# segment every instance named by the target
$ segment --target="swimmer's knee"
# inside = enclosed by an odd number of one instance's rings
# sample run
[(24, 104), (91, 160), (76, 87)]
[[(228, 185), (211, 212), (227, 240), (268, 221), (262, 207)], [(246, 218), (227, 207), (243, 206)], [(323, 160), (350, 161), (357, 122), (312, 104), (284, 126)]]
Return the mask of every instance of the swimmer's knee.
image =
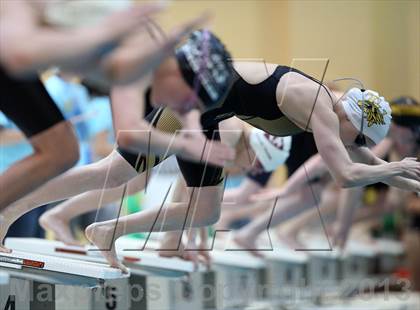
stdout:
[(57, 172), (63, 172), (73, 167), (79, 161), (79, 146), (78, 141), (71, 126), (66, 122), (62, 122), (32, 138), (31, 137), (31, 142), (35, 151), (41, 159), (47, 163), (47, 167)]
[(53, 149), (52, 155), (54, 156), (54, 160), (53, 160), (56, 164), (60, 165), (62, 170), (67, 170), (73, 167), (78, 161), (80, 157), (79, 150), (79, 145), (78, 140), (73, 131), (71, 127), (67, 126), (63, 126), (63, 128), (60, 133), (56, 134), (52, 137), (52, 141), (56, 142), (57, 147)]

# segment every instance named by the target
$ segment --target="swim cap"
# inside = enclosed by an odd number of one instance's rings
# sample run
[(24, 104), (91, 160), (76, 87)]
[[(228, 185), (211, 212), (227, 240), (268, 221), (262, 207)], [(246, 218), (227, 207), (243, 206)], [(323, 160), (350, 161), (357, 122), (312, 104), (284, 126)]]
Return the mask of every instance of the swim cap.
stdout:
[(45, 22), (51, 25), (62, 27), (70, 27), (68, 28), (88, 26), (94, 25), (103, 20), (103, 19), (116, 11), (125, 9), (133, 5), (133, 0), (120, 0), (116, 1), (110, 0), (109, 1), (93, 0), (88, 1), (84, 0), (55, 0), (51, 1), (48, 1), (45, 9), (44, 16)]
[(290, 136), (280, 137), (270, 135), (263, 131), (257, 128), (253, 128), (250, 135), (250, 145), (255, 153), (257, 158), (266, 172), (274, 171), (288, 159), (290, 151), (292, 138)]
[(231, 62), (231, 56), (223, 44), (214, 34), (207, 30), (197, 30), (190, 35), (186, 43), (177, 48), (175, 53), (182, 75), (187, 84), (196, 91), (199, 97), (206, 107), (210, 108), (213, 107), (225, 97), (233, 81), (233, 72)]
[(371, 139), (376, 144), (377, 144), (386, 137), (392, 120), (391, 110), (388, 102), (376, 92), (371, 90), (365, 90), (362, 94), (362, 90), (357, 88), (352, 88), (347, 93), (342, 101), (345, 112), (350, 121), (357, 130), (360, 130), (361, 124), (363, 100), (364, 100), (363, 134)]
[(414, 135), (416, 140), (417, 144), (420, 144), (420, 104), (413, 98), (404, 96), (393, 100), (391, 103), (392, 114), (394, 123), (397, 125), (410, 128)]
[(408, 127), (420, 126), (420, 106), (418, 102), (414, 99), (409, 97), (400, 97), (391, 101), (391, 105), (393, 120), (397, 125)]

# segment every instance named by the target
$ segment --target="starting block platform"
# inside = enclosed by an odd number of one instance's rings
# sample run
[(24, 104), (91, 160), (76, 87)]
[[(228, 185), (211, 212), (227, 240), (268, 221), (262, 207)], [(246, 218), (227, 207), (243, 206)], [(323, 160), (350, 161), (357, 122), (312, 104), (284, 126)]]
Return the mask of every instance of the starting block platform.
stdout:
[[(127, 238), (120, 238), (116, 244), (117, 254), (126, 266), (130, 268), (130, 276), (128, 280), (130, 305), (128, 309), (183, 309), (214, 309), (215, 297), (207, 291), (214, 286), (215, 277), (213, 272), (207, 270), (202, 266), (195, 270), (193, 263), (176, 258), (168, 258), (160, 257), (156, 251), (140, 251), (141, 241)], [(61, 242), (30, 238), (7, 238), (5, 242), (6, 246), (14, 249), (25, 250), (59, 258), (75, 261), (79, 264), (106, 264), (105, 260), (101, 255), (99, 251), (89, 246), (85, 247), (66, 246)]]
[(11, 301), (10, 298), (9, 293), (10, 277), (8, 273), (1, 271), (0, 272), (0, 309), (5, 309), (9, 308), (9, 305)]
[(245, 251), (236, 251), (212, 250), (210, 254), (212, 261), (212, 270), (216, 271), (217, 282), (217, 309), (243, 308), (253, 302), (263, 298), (266, 280), (266, 264), (264, 260), (253, 256)]
[(273, 250), (264, 252), (267, 263), (267, 297), (271, 299), (287, 299), (290, 297), (295, 295), (295, 288), (301, 288), (306, 286), (307, 282), (306, 278), (307, 274), (308, 256), (306, 253), (293, 250), (278, 242), (273, 248)]
[(10, 279), (9, 284), (2, 292), (2, 298), (0, 304), (0, 309), (34, 310), (41, 309), (51, 310), (60, 309), (84, 309), (88, 310), (105, 309), (129, 309), (128, 286), (129, 275), (123, 275), (120, 270), (111, 268), (104, 264), (89, 262), (82, 262), (69, 259), (15, 250), (11, 253), (0, 253), (0, 271), (8, 273)]

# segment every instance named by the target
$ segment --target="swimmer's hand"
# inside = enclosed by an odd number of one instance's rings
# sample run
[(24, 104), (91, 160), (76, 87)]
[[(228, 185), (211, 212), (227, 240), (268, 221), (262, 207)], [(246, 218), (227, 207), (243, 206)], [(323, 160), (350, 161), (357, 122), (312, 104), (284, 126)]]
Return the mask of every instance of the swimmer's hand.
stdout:
[(193, 29), (200, 27), (209, 20), (210, 16), (208, 14), (204, 14), (182, 25), (168, 35), (163, 34), (164, 38), (162, 40), (151, 42), (143, 42), (139, 50), (139, 44), (133, 44), (139, 39), (135, 36), (125, 42), (123, 46), (119, 48), (105, 59), (104, 58), (102, 66), (107, 77), (112, 84), (127, 84), (135, 81), (143, 77), (154, 70), (169, 56), (173, 55), (174, 48), (179, 44), (180, 40), (187, 36)]
[(402, 161), (396, 163), (401, 172), (400, 176), (414, 180), (419, 181), (420, 181), (420, 162), (414, 157), (408, 157), (401, 160)]

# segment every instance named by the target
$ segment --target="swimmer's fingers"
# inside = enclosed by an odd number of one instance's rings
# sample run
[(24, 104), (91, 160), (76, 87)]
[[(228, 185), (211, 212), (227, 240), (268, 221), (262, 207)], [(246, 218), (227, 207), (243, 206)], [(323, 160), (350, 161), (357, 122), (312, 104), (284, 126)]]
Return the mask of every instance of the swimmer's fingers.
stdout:
[(208, 250), (200, 250), (198, 253), (198, 258), (200, 263), (204, 265), (207, 269), (210, 269), (212, 260), (211, 259), (210, 255)]
[(402, 176), (408, 178), (418, 181), (420, 181), (420, 162), (414, 157), (407, 157), (402, 160), (398, 163), (400, 168), (402, 171)]
[(209, 253), (209, 251), (200, 249), (191, 249), (185, 251), (182, 257), (185, 260), (192, 262), (194, 266), (194, 270), (198, 270), (200, 264), (203, 264), (208, 269), (210, 268), (211, 260)]
[(183, 259), (192, 262), (194, 266), (194, 270), (198, 270), (199, 260), (196, 252), (191, 250), (186, 250), (183, 255), (182, 258)]

